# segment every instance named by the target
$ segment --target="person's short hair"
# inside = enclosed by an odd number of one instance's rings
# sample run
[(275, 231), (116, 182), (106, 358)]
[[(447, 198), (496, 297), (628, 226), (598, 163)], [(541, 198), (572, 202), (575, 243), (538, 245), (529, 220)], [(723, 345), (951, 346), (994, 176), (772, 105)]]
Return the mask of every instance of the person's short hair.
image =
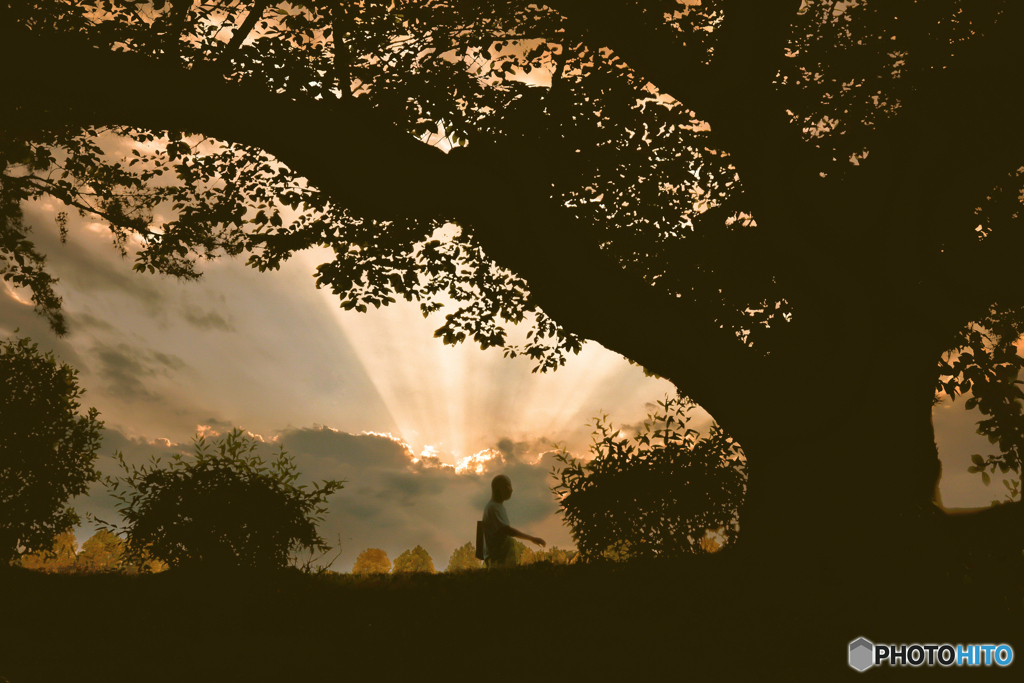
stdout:
[(493, 478), (491, 484), (492, 492), (492, 496), (496, 496), (498, 493), (499, 482), (506, 482), (511, 483), (510, 479), (507, 475), (499, 474)]

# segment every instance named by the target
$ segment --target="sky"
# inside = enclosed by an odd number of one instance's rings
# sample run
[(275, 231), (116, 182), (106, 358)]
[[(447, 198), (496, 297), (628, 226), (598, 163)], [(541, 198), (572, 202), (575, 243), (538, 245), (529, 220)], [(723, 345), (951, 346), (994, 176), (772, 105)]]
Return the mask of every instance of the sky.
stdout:
[[(555, 443), (585, 457), (592, 417), (605, 412), (613, 423), (635, 429), (657, 401), (676, 391), (668, 381), (645, 376), (640, 368), (591, 341), (557, 373), (534, 374), (529, 359), (504, 359), (500, 349), (482, 350), (472, 343), (450, 348), (432, 337), (445, 311), (425, 320), (416, 305), (403, 302), (366, 313), (343, 311), (329, 291), (315, 289), (313, 272), (330, 252), (306, 251), (285, 262), (279, 272), (259, 273), (237, 258), (205, 262), (199, 283), (131, 271), (133, 260), (120, 257), (105, 226), (70, 213), (68, 243), (59, 244), (55, 203), (44, 201), (25, 205), (25, 223), (34, 227), (32, 238), (45, 254), (63, 299), (71, 333), (58, 339), (27, 302), (27, 294), (7, 288), (0, 292), (0, 336), (28, 336), (78, 370), (84, 406), (97, 407), (106, 426), (98, 467), (105, 474), (117, 474), (115, 450), (134, 463), (191, 451), (197, 434), (212, 438), (238, 426), (264, 442), (267, 455), (282, 445), (295, 459), (304, 480), (346, 479), (345, 488), (331, 497), (320, 535), (341, 550), (333, 569), (349, 572), (359, 552), (370, 547), (383, 548), (393, 560), (403, 551), (422, 544), (441, 571), (455, 548), (472, 540), (494, 474), (507, 473), (515, 483), (515, 496), (506, 504), (512, 525), (560, 547), (573, 547), (550, 489)], [(988, 487), (966, 471), (972, 453), (991, 453), (993, 446), (974, 433), (978, 414), (946, 399), (933, 410), (942, 467), (941, 497), (947, 507), (985, 506), (1005, 492), (996, 480)], [(100, 484), (72, 503), (81, 514), (117, 522), (114, 502)], [(846, 403), (844, 409), (861, 414), (866, 429), (879, 418), (869, 400)], [(95, 531), (95, 524), (87, 520), (76, 531), (79, 544)], [(705, 432), (711, 417), (698, 410), (692, 426)]]

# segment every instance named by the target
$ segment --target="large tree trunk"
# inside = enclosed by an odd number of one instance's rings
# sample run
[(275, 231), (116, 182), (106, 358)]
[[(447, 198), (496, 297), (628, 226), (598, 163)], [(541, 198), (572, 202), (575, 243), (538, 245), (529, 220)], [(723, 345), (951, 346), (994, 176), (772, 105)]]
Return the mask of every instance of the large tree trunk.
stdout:
[[(760, 399), (737, 396), (734, 406), (711, 407), (713, 415), (737, 436), (748, 458), (749, 480), (747, 503), (741, 515), (741, 543), (756, 554), (786, 560), (794, 554), (828, 563), (856, 561), (867, 556), (921, 554), (926, 537), (933, 536), (939, 509), (935, 506), (940, 467), (930, 419), (934, 391), (934, 364), (923, 358), (915, 359), (898, 348), (847, 344), (806, 345), (802, 351), (777, 360), (772, 385), (761, 387)], [(843, 353), (852, 346), (860, 347), (857, 355)]]

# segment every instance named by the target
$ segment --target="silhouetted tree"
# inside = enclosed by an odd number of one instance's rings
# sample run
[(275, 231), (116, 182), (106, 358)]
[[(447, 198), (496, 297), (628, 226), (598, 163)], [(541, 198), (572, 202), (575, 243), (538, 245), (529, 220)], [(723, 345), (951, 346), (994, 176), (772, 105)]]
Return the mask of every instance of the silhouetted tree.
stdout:
[(20, 566), (30, 569), (54, 573), (58, 572), (65, 573), (75, 570), (76, 556), (78, 549), (76, 539), (73, 530), (68, 530), (55, 535), (52, 548), (22, 554), (17, 561)]
[(95, 408), (80, 414), (80, 400), (83, 390), (78, 386), (77, 371), (64, 363), (58, 364), (51, 353), (41, 354), (29, 338), (0, 340), (0, 566), (5, 566), (22, 552), (49, 551), (57, 535), (78, 522), (78, 514), (67, 504), (72, 497), (87, 493), (88, 483), (99, 479), (94, 464), (101, 441), (101, 423)]
[(715, 423), (705, 438), (688, 426), (694, 403), (688, 399), (666, 398), (635, 437), (623, 436), (601, 417), (594, 419), (593, 459), (585, 462), (563, 452), (556, 456), (566, 467), (553, 471), (560, 510), (584, 559), (666, 556), (703, 551), (702, 541), (711, 530), (728, 540), (735, 538), (739, 528), (738, 512), (744, 498), (746, 477), (740, 446)]
[(451, 555), (446, 570), (448, 572), (469, 570), (483, 568), (483, 563), (476, 556), (476, 549), (474, 543), (470, 542), (455, 549)]
[(109, 526), (126, 534), (128, 556), (135, 562), (145, 554), (174, 566), (282, 568), (295, 548), (328, 548), (316, 529), (327, 510), (326, 498), (342, 488), (344, 481), (326, 480), (310, 488), (294, 484), (299, 475), (293, 460), (281, 447), (276, 458), (268, 461), (254, 453), (259, 443), (238, 429), (209, 444), (202, 436), (195, 441), (194, 456), (187, 459), (178, 454), (163, 468), (157, 458), (139, 468), (129, 464), (118, 454), (125, 477), (107, 477), (107, 483), (118, 503), (118, 510), (124, 520), (124, 527)]
[(415, 548), (405, 551), (398, 556), (394, 562), (393, 573), (413, 572), (436, 573), (431, 557), (419, 544)]
[(352, 574), (385, 574), (391, 572), (392, 564), (385, 551), (377, 548), (368, 548), (360, 553), (357, 557), (352, 570)]
[[(442, 293), (458, 303), (437, 333), (447, 344), (469, 339), (554, 368), (590, 338), (670, 380), (705, 407), (742, 443), (750, 464), (744, 542), (773, 554), (780, 531), (801, 527), (812, 549), (853, 557), (902, 549), (942, 515), (934, 506), (940, 470), (930, 417), (936, 386), (950, 396), (975, 387), (971, 373), (1003, 386), (991, 408), (1005, 418), (992, 426), (1002, 453), (973, 466), (1019, 471), (1017, 390), (1008, 367), (1021, 365), (1016, 353), (961, 353), (972, 331), (991, 333), (994, 318), (1009, 321), (991, 348), (1011, 350), (1024, 302), (1015, 258), (1024, 248), (1020, 219), (1019, 37), (1024, 5), (1016, 0), (872, 0), (838, 3), (825, 0), (705, 0), (698, 5), (656, 0), (609, 2), (599, 12), (580, 0), (552, 0), (542, 5), (511, 2), (271, 3), (176, 3), (139, 14), (135, 4), (31, 0), (4, 5), (0, 52), (4, 79), (2, 173), (8, 239), (24, 238), (13, 218), (18, 200), (48, 195), (109, 224), (122, 245), (131, 234), (143, 241), (136, 268), (194, 278), (197, 257), (248, 252), (253, 266), (272, 270), (297, 249), (324, 244), (336, 255), (317, 274), (349, 310), (385, 305), (401, 296), (434, 312)], [(57, 304), (29, 261), (5, 257), (12, 277), (31, 288), (41, 309), (55, 318)], [(108, 159), (94, 139), (100, 130), (126, 137), (131, 161)], [(525, 345), (512, 345), (503, 326), (527, 317), (534, 327)], [(150, 225), (155, 206), (167, 200), (178, 209), (162, 226)], [(873, 427), (841, 397), (871, 401)], [(185, 131), (228, 141), (218, 148)]]

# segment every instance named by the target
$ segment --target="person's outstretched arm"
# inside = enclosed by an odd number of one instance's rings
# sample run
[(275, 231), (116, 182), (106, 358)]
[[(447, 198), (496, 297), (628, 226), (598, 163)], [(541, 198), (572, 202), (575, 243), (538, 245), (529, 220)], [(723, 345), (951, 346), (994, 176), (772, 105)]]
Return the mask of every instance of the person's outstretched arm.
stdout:
[(529, 541), (541, 547), (546, 547), (546, 544), (544, 540), (538, 537), (532, 536), (516, 529), (510, 526), (505, 526), (504, 530), (507, 535), (524, 540)]

